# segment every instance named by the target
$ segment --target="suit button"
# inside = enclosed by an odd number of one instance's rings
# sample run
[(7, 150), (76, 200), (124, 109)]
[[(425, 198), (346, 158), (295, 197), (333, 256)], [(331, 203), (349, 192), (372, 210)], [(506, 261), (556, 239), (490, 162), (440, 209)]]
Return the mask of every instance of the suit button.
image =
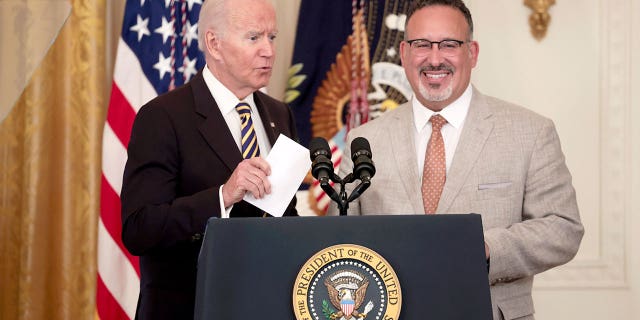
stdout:
[(194, 234), (191, 238), (191, 241), (194, 242), (198, 241), (202, 239), (202, 234), (198, 233)]

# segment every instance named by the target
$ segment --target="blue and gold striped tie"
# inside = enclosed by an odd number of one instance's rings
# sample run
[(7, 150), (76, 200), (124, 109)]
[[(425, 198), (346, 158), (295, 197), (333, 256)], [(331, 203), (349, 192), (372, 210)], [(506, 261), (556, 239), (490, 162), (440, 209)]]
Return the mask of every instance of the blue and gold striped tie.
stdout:
[(251, 117), (251, 108), (247, 103), (241, 102), (236, 106), (236, 111), (239, 113), (241, 121), (241, 146), (243, 158), (247, 159), (259, 156), (260, 152), (255, 131)]

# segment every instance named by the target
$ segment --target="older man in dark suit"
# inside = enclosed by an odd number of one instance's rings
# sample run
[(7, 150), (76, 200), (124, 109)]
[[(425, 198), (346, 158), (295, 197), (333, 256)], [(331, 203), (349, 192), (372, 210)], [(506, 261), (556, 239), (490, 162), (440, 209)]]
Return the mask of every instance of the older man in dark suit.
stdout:
[[(193, 319), (197, 260), (207, 220), (211, 217), (259, 217), (265, 215), (259, 209), (241, 200), (247, 192), (259, 199), (270, 193), (271, 187), (267, 178), (271, 168), (262, 157), (268, 153), (280, 133), (296, 140), (294, 121), (290, 109), (284, 104), (258, 91), (269, 82), (275, 55), (273, 42), (276, 34), (275, 9), (265, 0), (209, 0), (204, 2), (199, 18), (199, 44), (206, 57), (206, 67), (187, 84), (155, 99), (142, 107), (135, 120), (129, 146), (122, 191), (122, 205), (123, 241), (129, 252), (140, 256), (141, 288), (136, 315), (137, 319)], [(286, 210), (284, 215), (297, 215), (294, 197)]]

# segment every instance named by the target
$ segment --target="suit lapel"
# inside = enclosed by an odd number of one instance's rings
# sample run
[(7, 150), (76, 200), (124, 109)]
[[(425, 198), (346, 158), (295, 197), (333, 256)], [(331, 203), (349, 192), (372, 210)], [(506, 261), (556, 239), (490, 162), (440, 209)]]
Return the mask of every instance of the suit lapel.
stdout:
[(493, 123), (490, 119), (492, 113), (484, 98), (485, 97), (474, 88), (473, 95), (467, 117), (455, 153), (445, 184), (439, 203), (437, 213), (446, 213), (448, 211), (472, 169), (476, 164), (476, 162), (493, 128)]
[(406, 193), (408, 196), (414, 212), (419, 213), (424, 213), (424, 208), (421, 195), (421, 184), (417, 166), (414, 137), (414, 117), (411, 105), (408, 103), (401, 106), (402, 109), (395, 115), (393, 120), (390, 125), (388, 134), (392, 138), (388, 141), (391, 146), (393, 157)]
[(265, 101), (261, 96), (261, 93), (255, 91), (254, 96), (254, 101), (259, 112), (262, 123), (271, 145), (272, 147), (275, 143), (275, 142), (279, 135), (279, 132), (276, 131), (276, 127), (275, 123), (269, 113), (269, 107)]
[(241, 154), (232, 136), (216, 102), (213, 98), (208, 88), (205, 83), (201, 72), (191, 80), (191, 84), (195, 103), (195, 111), (206, 119), (200, 124), (198, 129), (213, 151), (232, 172), (242, 159)]

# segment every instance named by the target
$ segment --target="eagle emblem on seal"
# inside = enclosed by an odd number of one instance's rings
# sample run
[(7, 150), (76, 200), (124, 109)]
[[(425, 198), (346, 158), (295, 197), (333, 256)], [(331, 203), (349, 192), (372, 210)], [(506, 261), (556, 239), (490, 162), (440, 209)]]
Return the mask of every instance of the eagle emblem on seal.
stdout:
[(358, 311), (365, 300), (366, 296), (366, 292), (370, 281), (360, 273), (353, 270), (343, 270), (333, 274), (323, 282), (327, 288), (331, 304), (339, 311), (333, 312), (329, 315), (329, 319), (336, 320), (364, 319), (374, 306), (372, 301), (369, 301), (362, 312)]

